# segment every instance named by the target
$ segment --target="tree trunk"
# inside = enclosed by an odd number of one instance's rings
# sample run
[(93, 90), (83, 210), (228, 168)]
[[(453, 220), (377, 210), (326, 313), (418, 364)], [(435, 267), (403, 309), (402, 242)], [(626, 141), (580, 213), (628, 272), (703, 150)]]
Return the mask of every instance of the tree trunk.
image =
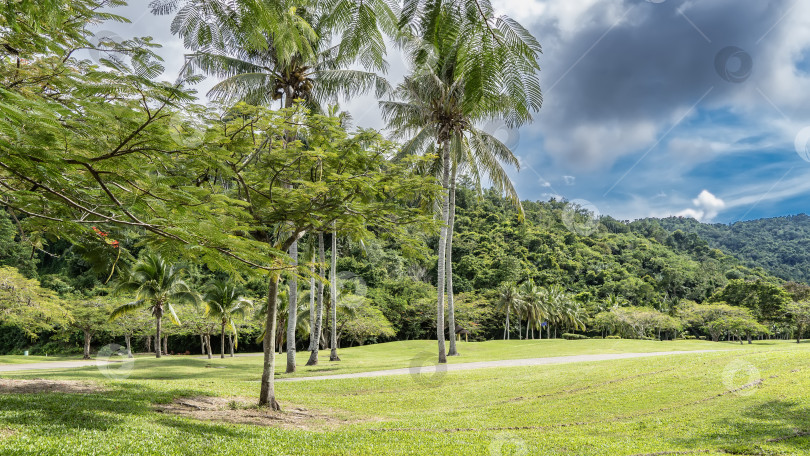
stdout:
[(449, 148), (450, 146), (449, 140), (445, 140), (442, 149), (442, 160), (443, 164), (442, 177), (442, 205), (440, 237), (438, 246), (437, 307), (437, 319), (438, 363), (446, 363), (445, 336), (445, 329), (444, 325), (445, 319), (444, 300), (446, 289), (446, 250), (448, 233), (449, 211), (450, 152)]
[(311, 337), (310, 350), (311, 352), (310, 357), (306, 365), (309, 366), (317, 365), (322, 334), (324, 303), (324, 291), (323, 280), (326, 274), (325, 267), (325, 255), (324, 238), (323, 233), (318, 233), (318, 244), (320, 268), (320, 279), (317, 285), (317, 307), (315, 321), (315, 331)]
[(206, 340), (207, 351), (207, 355), (208, 359), (212, 359), (213, 357), (212, 347), (210, 334), (206, 334), (205, 338)]
[[(297, 270), (290, 275), (289, 284), (289, 299), (288, 310), (287, 333), (287, 361), (286, 372), (291, 373), (296, 371), (296, 349), (295, 345), (296, 341), (297, 309)], [(290, 247), (288, 252), (292, 260), (292, 264), (297, 267), (298, 263), (298, 246), (296, 241)]]
[(152, 337), (151, 335), (147, 335), (146, 338), (146, 351), (147, 353), (151, 353), (152, 349)]
[(456, 178), (457, 168), (453, 164), (450, 184), (449, 199), (447, 240), (445, 256), (446, 260), (445, 272), (446, 276), (447, 302), (448, 314), (448, 324), (449, 346), (448, 356), (459, 356), (456, 345), (456, 332), (454, 303), (453, 282), (452, 251), (455, 214), (455, 204)]
[(226, 323), (223, 321), (221, 324), (221, 359), (225, 359), (225, 331)]
[(205, 335), (202, 333), (200, 333), (201, 350), (201, 354), (204, 355), (206, 354), (206, 346)]
[(125, 343), (127, 352), (127, 357), (129, 358), (133, 358), (133, 356), (131, 346), (131, 336), (130, 334), (126, 334), (124, 335), (125, 339)]
[(506, 340), (510, 340), (510, 309), (511, 308), (507, 307), (506, 326)]
[(337, 254), (337, 240), (336, 231), (332, 231), (332, 246), (330, 270), (330, 287), (331, 319), (331, 346), (330, 361), (340, 361), (337, 352), (338, 347), (337, 342), (337, 280), (338, 280), (336, 268)]
[(234, 340), (233, 335), (229, 334), (228, 338), (229, 338), (230, 357), (234, 357), (234, 353), (235, 349), (234, 344)]
[(310, 283), (310, 301), (309, 305), (310, 331), (310, 339), (309, 344), (308, 351), (314, 350), (316, 343), (315, 333), (317, 332), (315, 327), (316, 323), (315, 297), (316, 289), (314, 274), (315, 276), (315, 269), (314, 264), (310, 268), (311, 277), (309, 281)]
[(168, 335), (164, 335), (163, 342), (163, 353), (166, 355), (168, 355)]
[(551, 338), (551, 326), (547, 321), (546, 328), (547, 336), (547, 340), (550, 340)]
[(280, 410), (280, 406), (275, 397), (274, 384), (275, 360), (275, 337), (277, 326), (277, 318), (278, 308), (277, 304), (279, 275), (275, 272), (271, 277), (268, 292), (268, 301), (265, 334), (263, 346), (264, 351), (263, 364), (263, 369), (259, 402), (259, 406), (267, 406), (276, 411)]
[(92, 335), (90, 331), (85, 330), (84, 333), (84, 348), (83, 359), (88, 360), (90, 359), (90, 347)]
[(161, 321), (162, 313), (155, 315), (156, 321), (155, 349), (156, 358), (161, 358), (161, 347), (162, 333), (161, 335), (162, 329), (162, 323)]

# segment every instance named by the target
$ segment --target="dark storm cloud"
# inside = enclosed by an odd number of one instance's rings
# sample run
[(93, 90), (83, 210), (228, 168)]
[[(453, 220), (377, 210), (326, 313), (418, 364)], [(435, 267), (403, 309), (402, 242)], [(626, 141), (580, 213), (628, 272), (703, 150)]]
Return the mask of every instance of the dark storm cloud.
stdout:
[[(555, 156), (580, 167), (604, 163), (648, 144), (651, 135), (656, 136), (668, 124), (675, 122), (705, 95), (697, 108), (722, 106), (741, 91), (750, 90), (765, 68), (758, 66), (769, 39), (775, 37), (774, 29), (791, 3), (786, 0), (719, 0), (696, 2), (675, 0), (658, 3), (637, 1), (599, 2), (577, 19), (582, 27), (574, 34), (560, 32), (555, 19), (532, 25), (545, 45), (543, 80), (545, 89), (545, 104), (538, 124)], [(727, 71), (725, 81), (718, 72), (715, 63), (718, 53), (729, 45), (741, 49), (742, 53), (731, 53), (721, 64)], [(739, 83), (729, 82), (737, 72)], [(753, 67), (747, 71), (748, 54)], [(589, 125), (601, 126), (590, 131)]]

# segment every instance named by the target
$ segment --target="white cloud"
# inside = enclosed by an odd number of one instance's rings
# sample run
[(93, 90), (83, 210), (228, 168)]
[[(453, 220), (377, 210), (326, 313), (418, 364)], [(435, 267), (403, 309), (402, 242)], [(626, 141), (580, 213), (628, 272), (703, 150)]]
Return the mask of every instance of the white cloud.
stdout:
[(565, 185), (571, 186), (575, 184), (576, 178), (575, 176), (565, 175), (563, 178)]
[(704, 189), (692, 202), (695, 208), (688, 208), (683, 210), (676, 214), (677, 216), (692, 217), (699, 221), (709, 221), (716, 217), (720, 211), (726, 207), (726, 203), (721, 199)]

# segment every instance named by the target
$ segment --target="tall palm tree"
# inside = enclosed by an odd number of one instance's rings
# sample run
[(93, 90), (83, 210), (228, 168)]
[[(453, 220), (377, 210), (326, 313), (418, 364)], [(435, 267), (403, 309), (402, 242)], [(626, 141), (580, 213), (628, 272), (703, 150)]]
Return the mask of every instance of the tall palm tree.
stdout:
[[(410, 0), (405, 3), (400, 24), (408, 27), (405, 51), (415, 63), (416, 70), (395, 90), (396, 100), (381, 102), (384, 118), (399, 137), (408, 139), (402, 153), (435, 153), (439, 158), (437, 170), (444, 189), (441, 205), (442, 224), (438, 248), (437, 305), (437, 335), (439, 346), (439, 362), (446, 362), (444, 338), (444, 297), (447, 292), (449, 311), (449, 329), (452, 337), (455, 327), (452, 288), (452, 225), (454, 221), (455, 173), (462, 164), (468, 165), (470, 174), (479, 177), (486, 172), (495, 185), (518, 199), (511, 183), (500, 165), (499, 159), (517, 165), (517, 161), (509, 149), (494, 137), (475, 127), (486, 121), (503, 117), (511, 127), (531, 121), (531, 112), (539, 109), (542, 99), (536, 73), (539, 69), (536, 59), (541, 47), (528, 32), (511, 19), (495, 18), (489, 2), (481, 1), (474, 15), (462, 1), (435, 2)], [(450, 355), (456, 355), (455, 338), (450, 337)], [(497, 28), (491, 28), (490, 23), (498, 24)]]
[(504, 340), (508, 340), (510, 337), (510, 321), (512, 312), (518, 312), (523, 304), (519, 288), (513, 283), (504, 283), (498, 288), (497, 295), (497, 308), (504, 311), (506, 315), (504, 334)]
[(136, 300), (118, 307), (111, 313), (110, 320), (114, 320), (124, 314), (144, 308), (148, 309), (155, 319), (156, 329), (156, 357), (161, 358), (162, 318), (167, 311), (171, 320), (176, 324), (180, 324), (171, 302), (190, 302), (195, 304), (199, 303), (199, 297), (182, 278), (184, 270), (167, 262), (157, 253), (146, 253), (133, 267), (130, 273), (124, 278), (115, 284), (115, 293), (134, 293)]
[(226, 281), (218, 280), (209, 285), (203, 297), (206, 307), (206, 315), (215, 320), (219, 321), (221, 325), (221, 358), (225, 358), (225, 339), (226, 327), (230, 326), (234, 339), (234, 349), (238, 342), (238, 333), (235, 320), (244, 317), (249, 307), (252, 306), (252, 301), (240, 295), (235, 287), (230, 283)]

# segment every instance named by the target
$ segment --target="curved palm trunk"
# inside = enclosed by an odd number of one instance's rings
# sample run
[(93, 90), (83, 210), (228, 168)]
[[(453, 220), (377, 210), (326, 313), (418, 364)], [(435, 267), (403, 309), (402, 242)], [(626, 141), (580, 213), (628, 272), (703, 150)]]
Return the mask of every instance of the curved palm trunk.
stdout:
[(275, 398), (274, 383), (275, 357), (275, 336), (277, 328), (277, 320), (278, 306), (277, 304), (279, 275), (276, 273), (271, 276), (268, 292), (268, 301), (266, 321), (266, 331), (263, 346), (264, 350), (263, 365), (263, 369), (259, 402), (259, 406), (267, 406), (274, 410), (280, 410), (280, 406)]
[[(289, 299), (288, 310), (287, 333), (287, 361), (286, 372), (291, 373), (296, 371), (296, 349), (295, 345), (296, 341), (297, 309), (297, 271), (291, 274), (289, 282)], [(291, 257), (293, 265), (297, 267), (298, 263), (298, 245), (295, 241), (288, 250)]]
[[(322, 334), (324, 303), (324, 290), (323, 281), (319, 279), (317, 286), (317, 314), (315, 320), (315, 329), (311, 338), (310, 357), (306, 365), (310, 366), (317, 365)], [(318, 233), (318, 244), (320, 268), (320, 277), (324, 278), (326, 273), (325, 268), (325, 255), (324, 238), (323, 233)]]
[(221, 359), (225, 359), (225, 332), (226, 322), (222, 320), (221, 327)]
[(453, 232), (454, 228), (455, 209), (456, 173), (457, 171), (456, 166), (453, 166), (450, 184), (448, 222), (448, 229), (446, 249), (446, 272), (448, 319), (449, 351), (448, 356), (458, 356), (456, 345), (456, 332), (454, 306), (452, 255)]
[(438, 358), (438, 363), (446, 363), (445, 336), (444, 322), (445, 318), (444, 304), (446, 272), (445, 270), (446, 260), (446, 248), (448, 231), (449, 209), (449, 194), (450, 162), (449, 141), (445, 141), (442, 148), (443, 172), (442, 184), (443, 188), (442, 209), (442, 224), (440, 232), (440, 237), (438, 249), (438, 263), (437, 267), (438, 271), (437, 284), (437, 320)]
[(332, 231), (332, 246), (330, 270), (330, 292), (331, 314), (331, 336), (330, 347), (331, 345), (330, 361), (340, 361), (337, 352), (337, 273), (336, 269), (337, 251), (337, 240), (336, 232)]
[(230, 357), (234, 357), (234, 350), (235, 350), (233, 337), (234, 336), (229, 334), (229, 343), (230, 353)]

